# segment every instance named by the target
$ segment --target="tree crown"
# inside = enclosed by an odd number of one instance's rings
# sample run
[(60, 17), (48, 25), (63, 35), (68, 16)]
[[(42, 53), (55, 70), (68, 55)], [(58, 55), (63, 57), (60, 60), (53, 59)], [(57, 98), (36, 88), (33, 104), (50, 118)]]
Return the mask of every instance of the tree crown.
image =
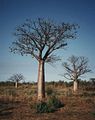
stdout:
[(65, 68), (66, 72), (64, 75), (65, 78), (73, 80), (79, 79), (78, 78), (86, 73), (91, 72), (91, 71), (88, 65), (88, 58), (81, 56), (78, 57), (73, 55), (70, 57), (69, 56), (68, 62), (61, 63), (63, 64), (61, 65)]
[(59, 49), (64, 49), (64, 48), (67, 44), (67, 40), (76, 38), (76, 30), (78, 27), (78, 25), (66, 23), (56, 24), (51, 20), (47, 20), (40, 18), (39, 17), (36, 21), (32, 21), (31, 19), (26, 20), (26, 22), (25, 23), (21, 25), (16, 27), (15, 34), (15, 35), (17, 38), (17, 40), (11, 43), (13, 44), (10, 47), (11, 52), (18, 53), (20, 53), (22, 55), (27, 54), (25, 55), (29, 54), (31, 55), (38, 60), (43, 60), (47, 62), (52, 62), (58, 60), (59, 60), (57, 56), (53, 54), (53, 52)]
[(24, 80), (24, 76), (21, 74), (14, 74), (8, 79), (15, 82), (20, 82), (18, 81)]

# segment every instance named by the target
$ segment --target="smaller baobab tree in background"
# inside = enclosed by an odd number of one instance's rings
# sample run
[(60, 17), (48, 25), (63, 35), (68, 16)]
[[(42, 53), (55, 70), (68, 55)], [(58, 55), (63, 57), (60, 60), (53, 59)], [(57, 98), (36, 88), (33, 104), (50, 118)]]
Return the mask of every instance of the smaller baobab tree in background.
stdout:
[(24, 80), (24, 76), (21, 74), (14, 74), (8, 79), (10, 80), (14, 82), (15, 82), (15, 88), (18, 88), (18, 83), (23, 80)]
[(78, 85), (80, 77), (86, 73), (87, 73), (91, 71), (88, 66), (88, 59), (82, 56), (76, 57), (78, 56), (71, 55), (73, 56), (69, 57), (68, 62), (61, 63), (63, 64), (62, 65), (65, 69), (66, 73), (64, 75), (65, 78), (71, 80), (75, 81), (74, 82), (73, 85), (73, 89), (75, 93), (78, 89)]

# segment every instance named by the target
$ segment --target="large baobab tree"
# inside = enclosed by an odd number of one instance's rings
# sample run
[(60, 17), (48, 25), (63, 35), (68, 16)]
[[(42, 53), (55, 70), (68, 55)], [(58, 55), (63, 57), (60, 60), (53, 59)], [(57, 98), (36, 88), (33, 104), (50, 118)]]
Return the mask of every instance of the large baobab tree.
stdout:
[(8, 79), (10, 80), (14, 82), (15, 82), (15, 88), (19, 87), (18, 86), (18, 83), (23, 80), (24, 80), (24, 76), (21, 74), (14, 74)]
[(73, 56), (69, 57), (68, 62), (66, 62), (62, 63), (62, 65), (65, 69), (66, 73), (64, 75), (65, 78), (69, 79), (74, 81), (73, 89), (75, 93), (78, 89), (78, 81), (80, 77), (86, 73), (90, 72), (91, 71), (88, 66), (88, 59), (82, 56), (79, 57), (72, 55)]
[(39, 18), (37, 20), (33, 21), (30, 19), (26, 20), (26, 22), (25, 23), (21, 25), (16, 28), (15, 35), (17, 38), (17, 40), (12, 43), (12, 47), (11, 45), (10, 48), (11, 52), (18, 53), (20, 53), (22, 55), (27, 54), (25, 55), (29, 54), (38, 61), (39, 66), (38, 69), (38, 99), (41, 100), (44, 98), (45, 98), (45, 80), (44, 67), (46, 62), (53, 62), (59, 60), (59, 58), (54, 54), (56, 50), (60, 49), (64, 49), (65, 46), (67, 46), (67, 40), (70, 39), (76, 38), (76, 29), (78, 26), (79, 25), (72, 24), (66, 23), (68, 24), (62, 23), (57, 25), (57, 24), (50, 20)]

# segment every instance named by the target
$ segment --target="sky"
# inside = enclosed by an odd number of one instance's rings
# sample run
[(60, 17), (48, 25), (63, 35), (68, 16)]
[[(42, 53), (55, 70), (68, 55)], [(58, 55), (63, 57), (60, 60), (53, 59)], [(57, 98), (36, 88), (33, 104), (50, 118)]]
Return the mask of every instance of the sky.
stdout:
[[(38, 68), (38, 64), (36, 60), (32, 59), (32, 57), (30, 56), (22, 56), (10, 53), (9, 51), (9, 47), (11, 44), (15, 39), (14, 35), (13, 35), (16, 26), (20, 25), (25, 22), (26, 19), (30, 18), (34, 20), (39, 17), (52, 19), (56, 22), (61, 23), (61, 22), (70, 23), (77, 23), (80, 27), (80, 29), (78, 29), (77, 39), (75, 40), (70, 40), (67, 47), (63, 50), (62, 51), (58, 51), (58, 54), (61, 55), (62, 61), (65, 62), (69, 56), (73, 55), (80, 56), (84, 56), (88, 58), (89, 60), (89, 65), (92, 70), (92, 72), (84, 75), (85, 76), (81, 78), (89, 80), (89, 78), (95, 77), (95, 0), (0, 0), (0, 81), (4, 81), (8, 80), (9, 77), (14, 74), (19, 73), (23, 74), (25, 78), (25, 80), (30, 82), (37, 81)], [(53, 81), (64, 80), (64, 78), (59, 74), (63, 74), (65, 72), (63, 67), (61, 66), (61, 62), (58, 62), (52, 66), (47, 64), (46, 63), (45, 69), (46, 81)]]

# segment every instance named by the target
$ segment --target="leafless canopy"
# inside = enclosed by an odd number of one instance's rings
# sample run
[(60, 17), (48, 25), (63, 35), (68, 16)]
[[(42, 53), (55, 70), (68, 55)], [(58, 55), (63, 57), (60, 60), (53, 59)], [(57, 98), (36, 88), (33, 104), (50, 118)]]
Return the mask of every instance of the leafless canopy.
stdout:
[(21, 74), (15, 74), (13, 75), (8, 79), (15, 82), (20, 82), (18, 81), (24, 80), (24, 76)]
[(68, 60), (69, 63), (65, 62), (66, 63), (62, 63), (62, 66), (65, 68), (66, 72), (64, 75), (65, 78), (72, 80), (76, 80), (81, 76), (86, 73), (91, 71), (88, 66), (88, 59), (82, 56), (78, 57), (74, 56), (71, 56)]
[(70, 39), (75, 38), (76, 36), (76, 29), (78, 26), (79, 25), (72, 24), (66, 23), (68, 24), (63, 23), (59, 25), (55, 24), (54, 22), (50, 20), (46, 20), (41, 18), (36, 19), (38, 20), (33, 21), (30, 19), (26, 20), (26, 22), (25, 23), (21, 25), (16, 28), (15, 35), (17, 38), (17, 40), (13, 42), (11, 46), (10, 47), (11, 52), (18, 53), (22, 54), (20, 55), (28, 54), (33, 55), (31, 56), (35, 58), (39, 61), (40, 60), (42, 60), (46, 62), (52, 62), (60, 59), (58, 58), (60, 57), (55, 56), (57, 55), (51, 54), (55, 51), (59, 49), (63, 49), (67, 44), (67, 40)]

